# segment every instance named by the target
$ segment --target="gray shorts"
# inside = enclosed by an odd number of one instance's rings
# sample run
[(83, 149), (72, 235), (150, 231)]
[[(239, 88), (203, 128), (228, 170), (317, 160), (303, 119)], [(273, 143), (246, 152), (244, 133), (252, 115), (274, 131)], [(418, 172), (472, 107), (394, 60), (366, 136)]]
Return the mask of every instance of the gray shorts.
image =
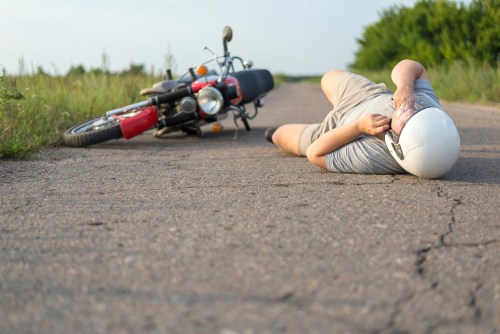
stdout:
[(312, 124), (307, 126), (302, 132), (299, 138), (299, 146), (300, 152), (302, 156), (306, 156), (306, 152), (307, 148), (319, 137), (313, 135), (317, 132), (317, 130), (321, 124), (317, 123), (319, 124)]
[(382, 94), (393, 94), (383, 83), (377, 84), (362, 76), (348, 72), (343, 72), (334, 78), (331, 89), (333, 102), (333, 109), (327, 115), (322, 123), (312, 124), (306, 127), (302, 132), (299, 141), (299, 146), (301, 154), (305, 156), (306, 151), (309, 146), (323, 134), (339, 125), (343, 116), (358, 105), (367, 99)]

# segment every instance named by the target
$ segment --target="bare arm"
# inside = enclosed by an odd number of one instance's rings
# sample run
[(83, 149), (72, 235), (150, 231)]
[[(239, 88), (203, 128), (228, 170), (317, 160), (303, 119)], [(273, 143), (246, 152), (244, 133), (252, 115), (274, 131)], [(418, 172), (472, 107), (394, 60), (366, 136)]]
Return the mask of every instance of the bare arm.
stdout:
[(356, 121), (342, 127), (334, 128), (323, 135), (309, 146), (306, 153), (308, 160), (318, 166), (326, 169), (326, 163), (324, 157), (328, 153), (332, 152), (353, 141), (363, 134), (378, 135), (382, 134), (389, 129), (389, 118), (379, 114), (370, 114), (361, 118)]
[(393, 81), (397, 88), (397, 89), (394, 95), (394, 105), (396, 109), (403, 103), (403, 101), (414, 93), (414, 86), (415, 80), (420, 79), (429, 79), (428, 74), (424, 67), (420, 63), (410, 60), (406, 59), (399, 62), (394, 68), (391, 74), (392, 81)]

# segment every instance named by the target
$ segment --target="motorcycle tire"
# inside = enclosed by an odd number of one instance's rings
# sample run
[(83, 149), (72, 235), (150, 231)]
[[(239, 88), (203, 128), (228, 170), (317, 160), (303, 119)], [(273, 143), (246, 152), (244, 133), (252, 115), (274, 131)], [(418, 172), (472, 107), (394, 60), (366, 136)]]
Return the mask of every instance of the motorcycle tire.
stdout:
[[(70, 128), (63, 133), (62, 140), (64, 145), (71, 147), (84, 147), (104, 142), (109, 140), (122, 138), (123, 136), (120, 126), (120, 121), (113, 118), (106, 120), (102, 117), (98, 117)], [(101, 121), (101, 123), (97, 122)]]

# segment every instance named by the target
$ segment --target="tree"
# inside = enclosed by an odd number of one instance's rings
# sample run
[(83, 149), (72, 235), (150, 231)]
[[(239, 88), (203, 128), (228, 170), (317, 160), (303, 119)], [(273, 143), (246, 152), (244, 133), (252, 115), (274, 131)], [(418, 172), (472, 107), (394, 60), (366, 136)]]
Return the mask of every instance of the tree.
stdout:
[(463, 3), (441, 0), (421, 0), (415, 4), (413, 8), (403, 7), (391, 7), (383, 12), (379, 21), (367, 27), (358, 42), (360, 47), (355, 56), (355, 60), (351, 66), (356, 69), (368, 69), (372, 70), (387, 67), (391, 67), (399, 60), (405, 58), (412, 58), (427, 66), (439, 64), (450, 64), (458, 60), (481, 62), (485, 61), (496, 67), (500, 54), (500, 11), (499, 0), (475, 0), (467, 7)]
[(82, 64), (75, 66), (71, 66), (67, 73), (67, 76), (81, 76), (85, 74), (86, 72), (85, 68)]
[(356, 59), (351, 66), (355, 68), (377, 69), (391, 66), (393, 59), (397, 58), (401, 51), (398, 48), (398, 43), (394, 43), (399, 39), (399, 30), (402, 25), (403, 16), (401, 14), (404, 8), (395, 6), (383, 12), (381, 20), (377, 23), (367, 27), (362, 38), (357, 40), (360, 45), (360, 49), (356, 54)]
[(130, 67), (126, 70), (121, 72), (121, 74), (126, 75), (145, 75), (145, 65), (143, 64), (134, 64), (132, 63), (128, 66)]
[(43, 67), (39, 65), (38, 67), (37, 65), (36, 75), (39, 76), (49, 76), (48, 71), (47, 73)]
[(500, 1), (496, 0), (476, 0), (471, 3), (469, 10), (470, 14), (467, 18), (467, 25), (473, 33), (471, 37), (472, 41), (475, 46), (472, 51), (472, 56), (476, 59), (486, 61), (495, 67), (500, 61)]

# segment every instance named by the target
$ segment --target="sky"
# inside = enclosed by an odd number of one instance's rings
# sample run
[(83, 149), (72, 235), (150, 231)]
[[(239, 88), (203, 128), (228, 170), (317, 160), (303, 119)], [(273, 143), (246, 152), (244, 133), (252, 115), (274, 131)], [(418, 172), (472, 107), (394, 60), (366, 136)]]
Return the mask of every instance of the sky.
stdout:
[(18, 74), (22, 63), (26, 72), (34, 72), (40, 66), (50, 74), (66, 74), (70, 66), (83, 65), (86, 69), (102, 67), (104, 54), (108, 68), (113, 71), (122, 71), (132, 64), (144, 64), (147, 70), (160, 73), (166, 69), (166, 55), (171, 54), (175, 62), (174, 73), (182, 74), (190, 67), (195, 66), (213, 57), (204, 49), (205, 45), (218, 54), (222, 52), (222, 30), (227, 24), (233, 28), (233, 39), (229, 45), (230, 52), (243, 58), (253, 60), (255, 68), (266, 68), (275, 73), (284, 73), (292, 75), (318, 75), (335, 68), (344, 69), (354, 60), (354, 55), (358, 47), (356, 40), (362, 36), (365, 27), (378, 21), (382, 11), (395, 5), (414, 6), (415, 0), (252, 0), (248, 1), (234, 0), (25, 0), (0, 0), (0, 68), (12, 74)]

